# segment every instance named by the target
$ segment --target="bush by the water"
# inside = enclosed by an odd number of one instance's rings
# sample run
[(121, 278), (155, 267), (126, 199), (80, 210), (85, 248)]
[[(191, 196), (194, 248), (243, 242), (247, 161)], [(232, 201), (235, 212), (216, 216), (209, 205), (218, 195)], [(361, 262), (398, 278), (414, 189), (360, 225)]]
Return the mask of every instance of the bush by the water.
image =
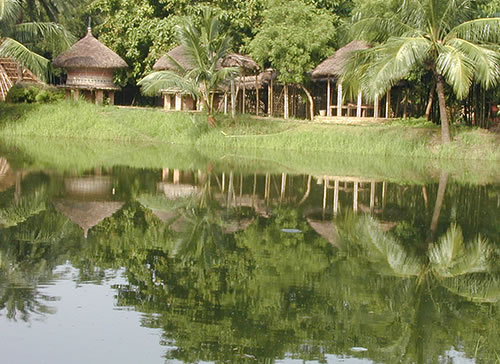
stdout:
[(6, 98), (8, 102), (15, 103), (48, 103), (58, 101), (64, 99), (64, 96), (63, 92), (53, 87), (45, 86), (41, 86), (32, 84), (22, 83), (18, 83), (13, 86), (9, 91)]

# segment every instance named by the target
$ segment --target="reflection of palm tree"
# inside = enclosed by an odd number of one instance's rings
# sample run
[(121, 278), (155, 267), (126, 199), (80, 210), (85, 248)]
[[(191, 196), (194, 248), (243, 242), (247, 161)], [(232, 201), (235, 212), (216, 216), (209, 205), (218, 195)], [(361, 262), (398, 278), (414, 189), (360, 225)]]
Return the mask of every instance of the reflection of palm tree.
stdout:
[(46, 209), (46, 204), (45, 202), (47, 198), (46, 193), (46, 188), (43, 186), (35, 190), (33, 194), (23, 196), (18, 200), (13, 202), (10, 206), (0, 209), (0, 227), (8, 227), (15, 226), (25, 221), (30, 217), (39, 213)]

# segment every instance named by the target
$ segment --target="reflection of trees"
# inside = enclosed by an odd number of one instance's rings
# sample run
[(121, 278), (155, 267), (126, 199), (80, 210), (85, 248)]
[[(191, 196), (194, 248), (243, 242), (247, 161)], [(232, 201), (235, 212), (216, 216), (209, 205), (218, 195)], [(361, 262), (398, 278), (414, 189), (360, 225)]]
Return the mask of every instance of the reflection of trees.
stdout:
[[(450, 323), (460, 322), (458, 311), (468, 306), (470, 301), (485, 302), (498, 302), (500, 298), (500, 276), (495, 263), (496, 256), (492, 247), (487, 240), (479, 236), (466, 242), (459, 226), (452, 224), (446, 233), (427, 246), (424, 255), (420, 254), (421, 247), (404, 245), (390, 232), (384, 232), (381, 225), (373, 217), (348, 214), (341, 220), (335, 221), (344, 244), (350, 252), (356, 251), (356, 260), (367, 263), (378, 274), (390, 277), (413, 278), (412, 288), (407, 293), (408, 302), (411, 302), (406, 313), (408, 324), (402, 328), (402, 339), (405, 343), (404, 356), (408, 362), (417, 362), (422, 363), (438, 359), (444, 352), (444, 348), (451, 348), (455, 345), (454, 336), (445, 335), (446, 332), (454, 333), (454, 327), (449, 327)], [(473, 328), (479, 333), (481, 326)], [(458, 296), (467, 299), (464, 302)], [(462, 330), (457, 329), (457, 335)]]

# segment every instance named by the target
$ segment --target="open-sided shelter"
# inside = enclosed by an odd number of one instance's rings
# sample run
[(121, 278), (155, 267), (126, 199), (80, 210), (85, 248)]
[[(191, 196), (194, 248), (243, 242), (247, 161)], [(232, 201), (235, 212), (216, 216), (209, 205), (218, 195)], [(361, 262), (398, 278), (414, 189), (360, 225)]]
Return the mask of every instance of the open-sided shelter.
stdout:
[(81, 92), (85, 97), (98, 103), (103, 103), (106, 92), (110, 104), (114, 104), (114, 92), (121, 88), (113, 83), (113, 73), (115, 69), (124, 68), (129, 67), (123, 59), (110, 49), (100, 42), (92, 35), (90, 26), (86, 36), (76, 43), (68, 50), (60, 54), (53, 62), (53, 66), (66, 69), (67, 73), (67, 77), (66, 84), (59, 87), (65, 88), (67, 98), (73, 93), (75, 99), (79, 98)]
[[(340, 80), (347, 62), (352, 55), (353, 52), (363, 50), (370, 48), (369, 44), (363, 41), (356, 40), (351, 42), (339, 49), (331, 56), (322, 62), (312, 71), (311, 76), (313, 80), (322, 81), (326, 81), (326, 117), (335, 116), (339, 117), (346, 116), (352, 116), (361, 117), (368, 116), (369, 112), (375, 118), (380, 117), (380, 107), (378, 98), (375, 99), (373, 105), (367, 105), (363, 103), (363, 94), (359, 91), (356, 104), (347, 102), (344, 102), (342, 84)], [(336, 104), (331, 103), (334, 92), (332, 92), (331, 83), (332, 80), (337, 83), (337, 100)], [(385, 117), (387, 118), (389, 114), (390, 104), (390, 89), (386, 98), (386, 106)]]

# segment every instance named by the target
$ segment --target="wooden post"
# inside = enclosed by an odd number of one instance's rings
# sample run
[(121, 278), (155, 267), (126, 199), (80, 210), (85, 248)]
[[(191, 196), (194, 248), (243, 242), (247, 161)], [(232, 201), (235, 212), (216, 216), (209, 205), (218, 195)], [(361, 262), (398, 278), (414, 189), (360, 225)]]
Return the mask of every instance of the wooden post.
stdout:
[(382, 187), (382, 205), (383, 209), (385, 207), (386, 199), (386, 193), (387, 187), (386, 182), (383, 182)]
[(102, 90), (96, 90), (96, 94), (95, 103), (98, 105), (102, 105), (104, 101), (104, 91)]
[(256, 116), (260, 115), (259, 114), (259, 107), (260, 103), (259, 90), (258, 75), (255, 76), (255, 80), (256, 98)]
[(289, 103), (288, 96), (288, 86), (286, 83), (284, 86), (284, 119), (288, 119), (289, 115), (288, 104)]
[(273, 114), (273, 80), (271, 79), (268, 85), (268, 115), (270, 118)]
[(224, 114), (227, 115), (228, 109), (228, 96), (226, 91), (224, 94)]
[(333, 207), (333, 211), (334, 215), (337, 215), (338, 211), (338, 206), (339, 188), (339, 181), (337, 180), (335, 180), (334, 185), (334, 196)]
[(235, 86), (235, 82), (233, 78), (231, 81), (230, 87), (231, 85), (231, 114), (232, 118), (235, 118), (236, 114), (236, 103)]
[(342, 109), (343, 97), (343, 93), (342, 84), (339, 82), (337, 86), (338, 90), (337, 99), (337, 116), (342, 116)]
[(170, 110), (170, 104), (169, 95), (167, 94), (163, 94), (163, 101), (164, 111), (166, 112)]
[(323, 205), (323, 213), (325, 212), (327, 205), (327, 197), (328, 193), (327, 188), (328, 181), (325, 179), (323, 183), (324, 183), (324, 188)]
[(115, 96), (114, 91), (109, 91), (108, 94), (109, 99), (109, 103), (110, 105), (114, 105), (115, 103)]
[(70, 99), (71, 97), (71, 89), (66, 89), (65, 92), (65, 97), (66, 99)]
[(163, 168), (162, 171), (162, 181), (166, 181), (168, 179), (169, 175), (169, 169), (167, 168)]
[(386, 94), (386, 103), (385, 114), (385, 118), (387, 119), (391, 117), (390, 113), (391, 107), (391, 89), (389, 89)]
[(175, 110), (177, 111), (181, 111), (182, 109), (182, 95), (178, 93), (176, 93), (175, 96)]
[(375, 202), (375, 192), (376, 186), (375, 182), (371, 182), (370, 191), (370, 209), (372, 210), (374, 208)]
[(353, 202), (353, 211), (356, 212), (358, 211), (358, 182), (354, 182)]
[(73, 96), (75, 101), (78, 101), (80, 96), (80, 90), (78, 89), (74, 89), (74, 91)]
[(286, 190), (286, 183), (287, 175), (284, 173), (282, 173), (281, 187), (281, 191), (280, 198), (282, 200), (284, 198)]
[(373, 117), (376, 118), (380, 117), (379, 116), (379, 97), (377, 94), (374, 99), (374, 113)]
[(242, 114), (245, 114), (246, 110), (246, 92), (245, 77), (243, 82), (242, 89)]
[(220, 192), (224, 192), (225, 190), (225, 174), (223, 171), (222, 176), (222, 182), (221, 189), (222, 191)]
[(265, 180), (265, 193), (264, 191), (265, 196), (264, 197), (266, 201), (268, 201), (270, 197), (270, 193), (271, 179), (270, 173), (266, 173)]
[(173, 183), (175, 184), (179, 184), (180, 180), (180, 170), (178, 169), (174, 169), (173, 174)]
[(357, 104), (356, 117), (360, 118), (362, 114), (362, 108), (361, 110), (362, 102), (362, 92), (360, 89), (358, 92), (357, 100)]
[(331, 86), (330, 79), (328, 76), (327, 81), (327, 99), (326, 108), (327, 106), (326, 114), (329, 118), (331, 115)]
[(227, 200), (227, 207), (231, 206), (232, 205), (234, 190), (234, 178), (233, 173), (231, 170), (229, 177), (228, 191)]

